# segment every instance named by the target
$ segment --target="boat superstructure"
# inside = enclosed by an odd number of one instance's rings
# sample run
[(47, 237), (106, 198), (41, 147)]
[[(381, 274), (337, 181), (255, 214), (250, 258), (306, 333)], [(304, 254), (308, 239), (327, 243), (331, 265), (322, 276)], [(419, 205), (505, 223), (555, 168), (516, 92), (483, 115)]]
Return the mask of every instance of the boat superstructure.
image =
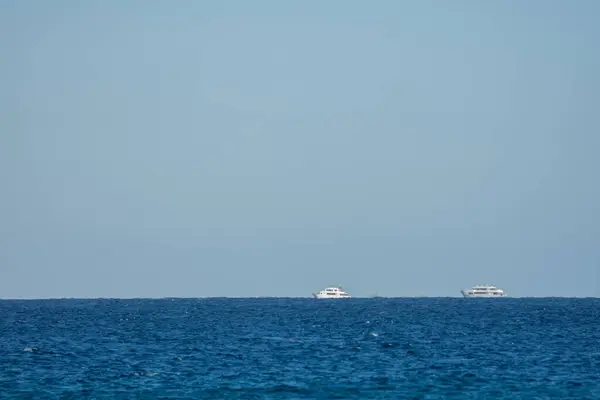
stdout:
[(492, 298), (505, 297), (504, 290), (492, 285), (476, 285), (469, 289), (460, 290), (464, 297), (471, 298), (475, 297), (478, 298)]
[(348, 293), (344, 291), (342, 287), (338, 286), (331, 286), (333, 287), (328, 287), (316, 293), (313, 293), (313, 296), (318, 299), (326, 299), (347, 298), (352, 298)]

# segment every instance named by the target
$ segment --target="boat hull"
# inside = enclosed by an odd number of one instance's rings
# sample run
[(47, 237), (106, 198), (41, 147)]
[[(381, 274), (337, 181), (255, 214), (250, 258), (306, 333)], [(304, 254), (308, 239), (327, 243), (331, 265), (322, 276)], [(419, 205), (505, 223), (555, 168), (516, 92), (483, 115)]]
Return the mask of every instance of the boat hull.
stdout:
[(465, 290), (461, 290), (461, 294), (466, 298), (499, 298), (506, 297), (505, 294), (482, 293), (471, 294), (469, 293)]
[(312, 293), (313, 297), (317, 299), (347, 299), (352, 297), (350, 295), (342, 296), (337, 296), (323, 295), (316, 293)]

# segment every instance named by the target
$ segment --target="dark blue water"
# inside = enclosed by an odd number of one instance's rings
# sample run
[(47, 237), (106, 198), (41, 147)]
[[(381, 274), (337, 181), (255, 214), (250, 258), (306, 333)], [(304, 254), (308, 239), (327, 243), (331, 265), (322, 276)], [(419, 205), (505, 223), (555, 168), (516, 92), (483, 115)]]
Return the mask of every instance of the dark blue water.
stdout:
[(316, 399), (384, 399), (389, 398), (436, 399), (553, 398), (600, 399), (600, 299), (439, 299), (361, 299), (339, 300), (287, 299), (200, 299), (0, 301), (0, 398), (103, 398)]

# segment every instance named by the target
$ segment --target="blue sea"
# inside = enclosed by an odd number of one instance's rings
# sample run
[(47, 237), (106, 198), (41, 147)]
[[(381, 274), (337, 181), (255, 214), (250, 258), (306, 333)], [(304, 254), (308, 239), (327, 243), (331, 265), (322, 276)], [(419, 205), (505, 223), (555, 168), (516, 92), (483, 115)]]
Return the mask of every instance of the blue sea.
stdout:
[(268, 298), (260, 299), (6, 300), (0, 302), (0, 399), (569, 399), (600, 399), (600, 299), (474, 299), (452, 298), (387, 298), (332, 300)]

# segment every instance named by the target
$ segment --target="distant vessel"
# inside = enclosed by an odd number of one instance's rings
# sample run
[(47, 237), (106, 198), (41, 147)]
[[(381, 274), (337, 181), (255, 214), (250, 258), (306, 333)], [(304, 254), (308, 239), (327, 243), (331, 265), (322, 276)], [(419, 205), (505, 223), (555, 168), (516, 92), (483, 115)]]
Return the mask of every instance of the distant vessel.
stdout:
[(505, 297), (504, 290), (500, 289), (495, 286), (489, 285), (477, 285), (470, 289), (460, 290), (464, 297), (469, 298), (488, 298)]
[(352, 297), (339, 286), (331, 286), (333, 287), (328, 287), (321, 291), (317, 293), (313, 293), (313, 296), (318, 299), (325, 299), (346, 298), (350, 298)]

